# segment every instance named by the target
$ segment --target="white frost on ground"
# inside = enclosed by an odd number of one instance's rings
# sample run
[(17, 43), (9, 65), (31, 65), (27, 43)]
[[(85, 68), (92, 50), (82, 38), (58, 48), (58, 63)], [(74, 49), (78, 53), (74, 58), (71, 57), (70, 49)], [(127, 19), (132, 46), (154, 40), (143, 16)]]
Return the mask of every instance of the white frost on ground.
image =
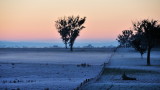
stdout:
[(19, 88), (23, 90), (26, 89), (34, 89), (32, 90), (38, 89), (42, 89), (48, 88), (54, 90), (70, 90), (74, 88), (80, 84), (80, 82), (81, 82), (87, 78), (95, 77), (101, 68), (102, 67), (98, 65), (94, 65), (89, 67), (79, 67), (75, 65), (65, 65), (47, 64), (16, 64), (16, 63), (13, 65), (8, 63), (8, 64), (3, 63), (5, 64), (0, 64), (1, 65), (0, 68), (0, 90), (7, 88), (10, 89), (14, 89)]
[(47, 51), (18, 51), (4, 50), (0, 50), (0, 62), (5, 62), (12, 63), (10, 62), (17, 63), (45, 63), (62, 64), (76, 64), (85, 63), (97, 65), (103, 64), (108, 58), (111, 55), (112, 49), (102, 49), (98, 50), (93, 48), (94, 49), (88, 50), (82, 50), (84, 49), (78, 51), (74, 51), (72, 52), (64, 50), (66, 49), (59, 51), (56, 49), (57, 50)]
[[(40, 51), (41, 52), (29, 51), (26, 52), (22, 51), (15, 51), (1, 50), (0, 53), (0, 90), (8, 89), (12, 89), (29, 90), (42, 90), (46, 89), (53, 90), (71, 90), (77, 87), (80, 83), (86, 79), (95, 77), (100, 71), (102, 67), (101, 64), (103, 64), (111, 54), (111, 51), (95, 52), (90, 51), (88, 52), (83, 51), (79, 52), (73, 52), (53, 51), (44, 51), (46, 52)], [(92, 65), (88, 67), (77, 66), (77, 64), (81, 64), (82, 63), (86, 63)]]
[[(139, 53), (134, 51), (133, 49), (128, 49), (120, 48), (115, 54), (112, 58), (109, 64), (110, 65), (107, 65), (105, 70), (100, 78), (95, 82), (87, 85), (82, 89), (87, 90), (160, 90), (160, 57), (159, 53), (160, 51), (152, 51), (151, 54), (151, 66), (146, 66), (146, 54), (145, 54), (143, 59), (141, 59), (141, 57)], [(121, 77), (124, 72), (125, 72), (127, 76), (136, 78), (138, 80), (122, 80), (122, 77)]]

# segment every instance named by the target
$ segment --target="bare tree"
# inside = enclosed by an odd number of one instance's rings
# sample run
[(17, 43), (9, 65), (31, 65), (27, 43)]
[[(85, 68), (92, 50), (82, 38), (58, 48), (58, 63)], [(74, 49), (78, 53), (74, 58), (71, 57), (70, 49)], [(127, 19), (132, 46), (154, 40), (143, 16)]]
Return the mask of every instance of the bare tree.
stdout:
[(55, 25), (58, 31), (61, 36), (62, 40), (64, 43), (66, 48), (67, 48), (67, 44), (69, 40), (69, 31), (70, 31), (67, 24), (67, 20), (66, 17), (60, 19), (56, 21), (55, 20), (56, 24)]
[(132, 38), (131, 43), (132, 47), (136, 49), (135, 50), (139, 52), (141, 55), (142, 60), (143, 59), (143, 55), (146, 51), (147, 49), (147, 45), (146, 40), (144, 36), (144, 34), (138, 35), (140, 34), (136, 34), (131, 37)]
[(121, 35), (118, 35), (117, 41), (120, 43), (120, 47), (121, 46), (129, 47), (130, 45), (130, 40), (133, 34), (133, 31), (131, 30), (123, 30)]
[(76, 39), (79, 35), (80, 31), (84, 28), (85, 28), (83, 25), (86, 19), (86, 17), (82, 18), (78, 17), (80, 16), (73, 17), (75, 16), (68, 16), (70, 17), (66, 17), (56, 20), (58, 21), (54, 21), (56, 22), (56, 27), (58, 30), (58, 31), (60, 34), (64, 43), (65, 43), (67, 49), (67, 44), (69, 44), (71, 52), (72, 50), (73, 52), (73, 45)]
[(159, 24), (158, 26), (158, 21), (156, 20), (150, 20), (147, 19), (133, 23), (133, 27), (135, 31), (138, 31), (135, 33), (140, 35), (144, 34), (144, 39), (146, 39), (147, 45), (147, 52), (148, 50), (147, 55), (147, 65), (150, 65), (150, 54), (151, 50), (153, 47), (155, 43), (156, 37), (155, 38), (156, 34), (156, 31), (159, 30), (160, 26)]

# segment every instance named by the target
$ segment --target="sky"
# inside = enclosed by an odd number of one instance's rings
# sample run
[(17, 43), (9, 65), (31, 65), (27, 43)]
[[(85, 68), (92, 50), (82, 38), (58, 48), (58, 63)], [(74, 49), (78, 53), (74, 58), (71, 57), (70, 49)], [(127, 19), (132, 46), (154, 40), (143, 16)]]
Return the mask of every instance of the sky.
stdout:
[(133, 22), (144, 19), (151, 19), (160, 20), (160, 0), (0, 0), (0, 40), (7, 41), (15, 41), (38, 40), (60, 40), (60, 36), (55, 27), (55, 21), (59, 18), (61, 17), (74, 15), (75, 16), (79, 15), (81, 17), (87, 17), (84, 25), (86, 28), (81, 31), (79, 36), (78, 39), (81, 40), (115, 40), (118, 34), (120, 34), (122, 30), (131, 29), (132, 29), (132, 22)]

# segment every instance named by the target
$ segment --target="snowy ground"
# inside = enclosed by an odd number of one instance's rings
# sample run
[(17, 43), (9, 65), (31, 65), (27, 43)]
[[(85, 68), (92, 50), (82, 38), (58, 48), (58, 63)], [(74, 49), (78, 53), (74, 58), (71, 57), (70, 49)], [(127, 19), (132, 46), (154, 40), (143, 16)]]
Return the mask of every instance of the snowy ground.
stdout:
[[(0, 90), (4, 90), (9, 89), (9, 90), (13, 89), (18, 90), (18, 89), (23, 90), (53, 90), (72, 90), (72, 89), (77, 87), (83, 80), (94, 77), (99, 73), (102, 67), (101, 64), (103, 64), (111, 54), (112, 50), (110, 49), (93, 49), (89, 50), (83, 49), (77, 50), (73, 52), (70, 52), (63, 49), (58, 50), (58, 49), (49, 50), (47, 49), (40, 49), (42, 50), (36, 49), (33, 50), (29, 49), (24, 49), (26, 50), (20, 49), (1, 49), (0, 52)], [(78, 64), (80, 64), (84, 63), (90, 64), (90, 66), (83, 67)]]
[[(82, 89), (89, 90), (129, 90), (127, 89), (136, 90), (160, 90), (160, 54), (159, 56), (160, 51), (159, 50), (155, 50), (151, 52), (151, 66), (146, 66), (146, 54), (145, 54), (143, 59), (142, 60), (140, 54), (136, 52), (132, 49), (118, 49), (118, 50), (112, 58), (109, 64), (110, 65), (107, 65), (102, 75), (96, 82), (87, 85)], [(132, 77), (134, 77), (138, 80), (122, 80), (122, 77), (121, 77), (124, 72), (125, 72), (127, 76)]]

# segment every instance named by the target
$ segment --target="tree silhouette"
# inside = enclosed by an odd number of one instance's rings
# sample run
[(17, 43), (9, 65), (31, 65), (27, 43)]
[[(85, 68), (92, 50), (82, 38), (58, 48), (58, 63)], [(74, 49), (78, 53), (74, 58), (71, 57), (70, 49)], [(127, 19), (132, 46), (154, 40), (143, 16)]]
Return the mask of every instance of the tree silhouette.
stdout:
[(160, 48), (160, 24), (159, 27), (158, 26), (154, 33), (155, 41), (155, 47)]
[(156, 36), (156, 32), (159, 31), (160, 27), (160, 25), (158, 25), (158, 21), (156, 20), (152, 20), (144, 19), (146, 20), (139, 21), (135, 23), (133, 23), (133, 27), (136, 32), (137, 30), (136, 34), (143, 35), (144, 33), (144, 39), (146, 39), (147, 47), (147, 52), (148, 50), (147, 55), (147, 65), (150, 65), (150, 54), (151, 50), (153, 47), (155, 43), (155, 41), (157, 37)]
[(65, 17), (60, 19), (56, 21), (55, 20), (56, 24), (55, 25), (58, 31), (61, 36), (62, 40), (64, 43), (66, 48), (67, 48), (67, 44), (69, 40), (69, 34), (68, 36), (69, 32), (69, 29), (66, 21), (67, 21)]
[(122, 46), (128, 47), (130, 44), (130, 38), (132, 37), (133, 33), (133, 31), (131, 30), (123, 30), (121, 35), (118, 35), (117, 41), (121, 44), (119, 45)]
[(76, 39), (79, 35), (80, 30), (83, 30), (81, 29), (86, 28), (81, 24), (85, 24), (84, 23), (86, 19), (86, 17), (82, 18), (78, 17), (80, 16), (73, 17), (75, 16), (68, 16), (70, 17), (65, 17), (60, 19), (56, 21), (55, 20), (56, 24), (55, 25), (58, 30), (58, 31), (60, 34), (62, 39), (65, 44), (65, 45), (67, 49), (67, 44), (69, 44), (71, 52), (72, 50), (73, 52), (73, 45)]
[(139, 52), (141, 54), (141, 58), (143, 58), (143, 54), (145, 53), (147, 49), (147, 45), (146, 40), (144, 36), (144, 34), (140, 35), (138, 34), (136, 34), (131, 37), (132, 38), (131, 43), (132, 47), (136, 49), (135, 50)]

